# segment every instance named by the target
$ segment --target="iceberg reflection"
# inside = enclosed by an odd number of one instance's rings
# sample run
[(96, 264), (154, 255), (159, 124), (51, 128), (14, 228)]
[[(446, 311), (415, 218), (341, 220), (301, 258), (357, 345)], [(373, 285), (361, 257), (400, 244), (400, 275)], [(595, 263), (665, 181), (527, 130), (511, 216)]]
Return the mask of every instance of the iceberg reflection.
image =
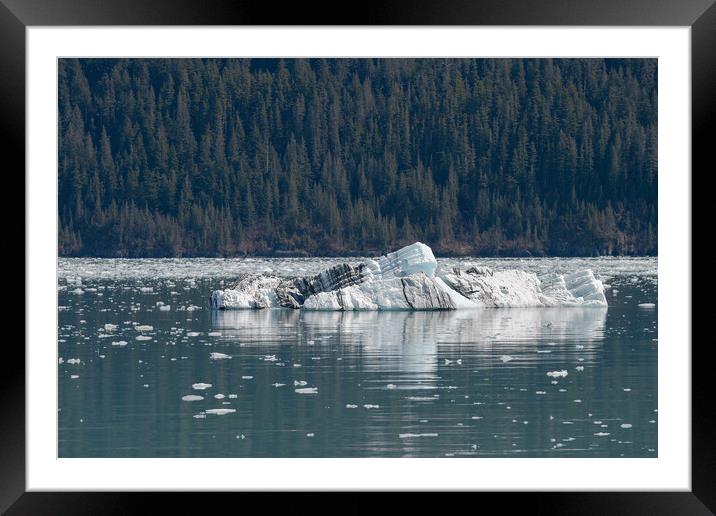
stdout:
[(224, 338), (234, 339), (244, 345), (276, 344), (301, 342), (307, 345), (340, 347), (344, 352), (360, 353), (362, 365), (371, 371), (390, 371), (399, 374), (421, 375), (425, 379), (437, 375), (440, 350), (448, 351), (467, 346), (472, 348), (486, 360), (493, 361), (496, 354), (534, 352), (538, 346), (578, 343), (585, 347), (585, 356), (590, 353), (590, 344), (603, 340), (607, 308), (555, 308), (489, 309), (462, 311), (408, 312), (312, 312), (295, 310), (211, 311), (212, 326), (221, 332)]

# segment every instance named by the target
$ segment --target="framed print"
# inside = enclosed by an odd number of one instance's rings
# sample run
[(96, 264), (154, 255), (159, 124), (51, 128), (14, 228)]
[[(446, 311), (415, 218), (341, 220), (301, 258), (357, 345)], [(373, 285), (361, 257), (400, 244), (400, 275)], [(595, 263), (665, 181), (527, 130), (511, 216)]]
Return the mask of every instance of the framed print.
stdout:
[(3, 25), (3, 147), (26, 177), (25, 354), (11, 348), (14, 376), (6, 379), (12, 417), (4, 419), (3, 506), (11, 514), (39, 511), (50, 502), (71, 511), (79, 496), (89, 513), (112, 504), (122, 513), (135, 509), (136, 497), (105, 491), (550, 491), (545, 508), (567, 514), (577, 502), (597, 514), (624, 508), (641, 513), (709, 513), (713, 508), (713, 446), (709, 433), (705, 350), (692, 346), (691, 171), (705, 159), (707, 129), (713, 124), (715, 7), (709, 2), (562, 6), (559, 2), (440, 6), (372, 6), (346, 23), (285, 11), (273, 16), (264, 8), (218, 2), (212, 9), (158, 2), (130, 9), (124, 4), (2, 2), (0, 13)]

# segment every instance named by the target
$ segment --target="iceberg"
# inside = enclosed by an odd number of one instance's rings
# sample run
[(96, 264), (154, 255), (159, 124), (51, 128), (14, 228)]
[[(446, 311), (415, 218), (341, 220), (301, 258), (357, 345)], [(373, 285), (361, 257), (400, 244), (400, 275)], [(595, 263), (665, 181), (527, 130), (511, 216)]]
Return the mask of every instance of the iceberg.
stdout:
[(495, 270), (488, 267), (472, 265), (464, 269), (456, 267), (448, 269), (440, 268), (429, 246), (418, 242), (383, 256), (365, 260), (356, 264), (344, 263), (329, 268), (314, 276), (289, 278), (263, 273), (242, 275), (230, 288), (213, 291), (209, 299), (210, 308), (217, 310), (279, 308), (340, 311), (407, 310), (424, 311), (475, 308), (587, 306), (607, 307), (603, 284), (589, 268), (565, 275), (552, 272), (541, 276), (521, 270)]

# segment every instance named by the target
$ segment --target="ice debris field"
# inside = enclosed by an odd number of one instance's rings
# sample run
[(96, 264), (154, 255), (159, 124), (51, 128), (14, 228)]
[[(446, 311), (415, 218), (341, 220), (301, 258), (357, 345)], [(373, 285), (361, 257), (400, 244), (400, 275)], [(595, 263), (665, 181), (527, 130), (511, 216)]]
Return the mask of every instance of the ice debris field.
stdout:
[(418, 242), (384, 256), (359, 262), (334, 265), (312, 276), (286, 277), (266, 272), (241, 274), (237, 282), (229, 288), (212, 291), (209, 301), (211, 308), (220, 310), (235, 309), (290, 308), (312, 310), (451, 310), (469, 308), (584, 306), (606, 307), (607, 302), (602, 281), (596, 278), (591, 269), (581, 269), (567, 274), (545, 271), (541, 274), (515, 269), (496, 270), (490, 267), (467, 263), (462, 266), (439, 266), (431, 248)]
[[(657, 447), (658, 258), (654, 257), (530, 258), (430, 258), (416, 269), (409, 268), (428, 253), (422, 252), (395, 259), (396, 252), (381, 258), (228, 258), (127, 259), (63, 258), (58, 259), (58, 443), (60, 456), (385, 456), (638, 456), (655, 456)], [(374, 262), (371, 283), (424, 275), (432, 279), (465, 275), (482, 288), (482, 298), (450, 288), (466, 299), (511, 302), (500, 288), (489, 283), (503, 276), (507, 287), (541, 300), (534, 308), (469, 310), (311, 310), (305, 309), (209, 310), (206, 301), (213, 290), (231, 290), (239, 278), (273, 276), (280, 282), (308, 282), (346, 262), (353, 268)], [(610, 309), (586, 301), (567, 279), (589, 269), (605, 291)], [(550, 308), (539, 296), (558, 303), (549, 279), (560, 276), (578, 303)], [(453, 295), (441, 286), (443, 293), (430, 292), (412, 303)], [(368, 277), (353, 285), (363, 287)]]

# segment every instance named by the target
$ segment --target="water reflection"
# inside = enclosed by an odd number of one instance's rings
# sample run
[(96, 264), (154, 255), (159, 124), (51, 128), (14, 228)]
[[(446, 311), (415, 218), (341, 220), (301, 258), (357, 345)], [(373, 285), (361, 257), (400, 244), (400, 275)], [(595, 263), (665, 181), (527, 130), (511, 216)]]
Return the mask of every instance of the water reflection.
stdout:
[(529, 351), (533, 353), (538, 345), (558, 345), (565, 342), (582, 344), (588, 356), (592, 350), (591, 344), (603, 340), (607, 308), (576, 308), (495, 309), (421, 312), (403, 311), (329, 312), (274, 309), (264, 310), (213, 311), (211, 318), (213, 328), (221, 331), (222, 337), (244, 344), (287, 342), (305, 343), (311, 345), (334, 343), (343, 346), (359, 346), (362, 350), (364, 366), (373, 370), (395, 371), (401, 374), (411, 373), (427, 387), (423, 380), (437, 378), (439, 347), (468, 346), (486, 351), (484, 357), (494, 360), (495, 353)]

